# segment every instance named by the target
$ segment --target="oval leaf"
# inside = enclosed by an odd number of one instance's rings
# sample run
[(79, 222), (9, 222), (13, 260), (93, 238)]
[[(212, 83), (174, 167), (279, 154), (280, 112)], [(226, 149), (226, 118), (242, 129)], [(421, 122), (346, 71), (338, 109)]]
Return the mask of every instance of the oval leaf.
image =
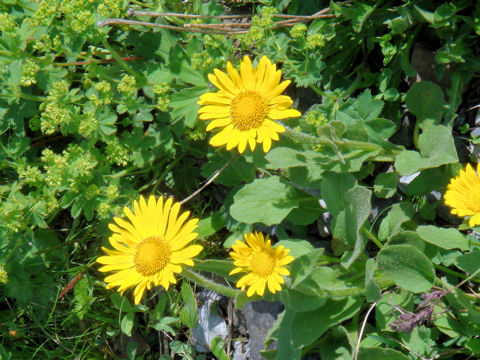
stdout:
[(434, 278), (434, 269), (432, 264), (428, 258), (414, 247), (409, 245), (394, 245), (383, 248), (378, 254), (377, 261), (379, 269), (382, 271), (400, 287), (412, 292), (419, 293), (426, 292), (433, 286)]
[(469, 242), (462, 233), (457, 230), (453, 228), (439, 228), (435, 226), (430, 225), (426, 226), (420, 226), (416, 229), (421, 238), (426, 241), (441, 248), (449, 250), (456, 248), (463, 250), (469, 250)]
[(256, 179), (251, 183), (246, 185), (233, 196), (234, 202), (230, 209), (231, 216), (238, 221), (250, 224), (260, 222), (269, 225), (279, 224), (293, 209), (299, 207), (300, 201), (304, 200), (304, 195), (299, 191), (293, 188), (287, 181), (275, 176), (264, 179)]

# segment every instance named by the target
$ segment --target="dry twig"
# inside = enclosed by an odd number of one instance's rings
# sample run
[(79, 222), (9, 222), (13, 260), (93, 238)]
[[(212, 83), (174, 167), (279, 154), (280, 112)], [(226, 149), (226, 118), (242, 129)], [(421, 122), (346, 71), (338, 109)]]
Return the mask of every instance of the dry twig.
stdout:
[[(222, 23), (186, 23), (181, 26), (174, 25), (160, 24), (135, 20), (119, 19), (107, 19), (102, 21), (98, 21), (98, 26), (121, 25), (135, 25), (162, 28), (177, 31), (187, 31), (201, 33), (226, 35), (243, 34), (247, 33), (252, 24), (250, 20), (253, 14), (230, 15), (215, 16), (194, 14), (172, 13), (159, 13), (129, 9), (127, 13), (129, 17), (137, 16), (158, 17), (168, 20), (172, 18), (183, 19), (194, 19), (237, 20), (240, 22)], [(287, 19), (274, 22), (273, 28), (289, 27), (302, 22), (307, 22), (315, 19), (336, 17), (332, 14), (329, 14), (331, 8), (325, 8), (311, 15), (298, 15), (274, 14), (272, 18)]]

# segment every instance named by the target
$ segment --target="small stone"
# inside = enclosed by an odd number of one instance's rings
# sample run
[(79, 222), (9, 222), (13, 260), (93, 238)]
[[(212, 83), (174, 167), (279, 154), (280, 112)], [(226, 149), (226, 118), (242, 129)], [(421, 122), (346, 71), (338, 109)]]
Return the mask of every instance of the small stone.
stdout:
[[(246, 319), (246, 323), (249, 336), (250, 360), (263, 360), (263, 358), (260, 354), (260, 351), (264, 349), (264, 344), (267, 334), (273, 325), (279, 314), (283, 311), (284, 307), (282, 303), (278, 301), (274, 302), (264, 301), (266, 300), (260, 300), (247, 303), (244, 305), (242, 311)], [(276, 347), (276, 343), (272, 343), (269, 348)]]

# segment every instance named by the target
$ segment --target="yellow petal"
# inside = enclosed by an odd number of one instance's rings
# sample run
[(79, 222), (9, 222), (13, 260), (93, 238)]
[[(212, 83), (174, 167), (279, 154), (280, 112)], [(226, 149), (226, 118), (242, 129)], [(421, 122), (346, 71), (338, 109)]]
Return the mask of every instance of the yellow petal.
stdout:
[(210, 92), (211, 93), (207, 93), (200, 96), (200, 100), (197, 103), (200, 105), (230, 105), (231, 103), (231, 99), (227, 97), (223, 96), (217, 92), (216, 93)]
[(214, 128), (223, 127), (229, 124), (231, 124), (231, 119), (229, 116), (228, 118), (218, 119), (212, 120), (208, 125), (206, 129), (206, 131), (210, 131), (214, 129)]
[(248, 90), (254, 90), (255, 88), (256, 76), (256, 72), (252, 65), (250, 58), (248, 56), (244, 56), (240, 66), (240, 70), (242, 81), (244, 85), (244, 87)]
[(277, 120), (301, 116), (301, 114), (298, 110), (292, 109), (274, 109), (276, 108), (269, 110), (268, 117), (274, 120)]

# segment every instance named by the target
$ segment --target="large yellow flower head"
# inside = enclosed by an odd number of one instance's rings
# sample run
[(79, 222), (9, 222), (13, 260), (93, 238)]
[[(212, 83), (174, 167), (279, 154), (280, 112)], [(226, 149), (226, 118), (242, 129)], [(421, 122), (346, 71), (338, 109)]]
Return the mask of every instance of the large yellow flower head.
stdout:
[(290, 273), (284, 266), (290, 263), (295, 259), (291, 256), (287, 255), (290, 250), (280, 246), (273, 248), (267, 234), (266, 240), (262, 233), (255, 232), (246, 234), (244, 236), (246, 243), (238, 241), (232, 247), (233, 251), (229, 254), (234, 260), (235, 267), (230, 273), (230, 275), (242, 272), (247, 272), (235, 285), (243, 290), (248, 286), (247, 296), (251, 297), (256, 293), (261, 296), (264, 294), (266, 285), (271, 293), (281, 290), (281, 286), (284, 282), (282, 275), (288, 276)]
[(199, 220), (195, 218), (186, 221), (191, 212), (187, 211), (180, 214), (180, 203), (174, 203), (172, 198), (164, 200), (161, 196), (157, 201), (153, 195), (149, 197), (148, 202), (141, 196), (139, 202), (134, 201), (134, 212), (125, 206), (124, 212), (129, 221), (118, 217), (114, 218), (115, 223), (108, 224), (113, 233), (108, 240), (114, 249), (101, 248), (108, 255), (97, 258), (97, 262), (104, 265), (99, 270), (103, 272), (113, 271), (115, 273), (106, 277), (107, 288), (118, 287), (118, 291), (122, 293), (129, 288), (135, 286), (134, 295), (135, 304), (139, 303), (145, 290), (155, 286), (161, 285), (168, 290), (169, 286), (176, 283), (174, 274), (182, 271), (182, 265), (193, 266), (192, 258), (199, 254), (204, 247), (197, 245), (187, 245), (193, 241), (197, 235), (193, 232)]
[(473, 169), (471, 165), (468, 163), (465, 170), (460, 170), (460, 174), (451, 180), (444, 196), (445, 204), (452, 208), (451, 213), (461, 217), (466, 216), (471, 216), (469, 223), (470, 226), (480, 225), (480, 178), (478, 174), (480, 171), (480, 163), (477, 167), (477, 172)]
[(214, 70), (214, 74), (209, 74), (209, 79), (220, 91), (203, 94), (198, 103), (203, 106), (199, 109), (199, 118), (203, 120), (212, 120), (207, 127), (207, 132), (217, 128), (224, 128), (209, 140), (212, 146), (221, 146), (226, 145), (228, 151), (238, 146), (238, 152), (243, 153), (248, 143), (253, 152), (257, 143), (262, 143), (265, 154), (270, 150), (272, 140), (279, 140), (278, 133), (284, 132), (285, 128), (274, 121), (288, 118), (302, 116), (298, 110), (288, 108), (294, 103), (289, 96), (280, 95), (291, 82), (288, 80), (281, 82), (281, 71), (276, 69), (276, 65), (264, 56), (260, 59), (257, 68), (253, 67), (249, 57), (245, 56), (240, 65), (240, 75), (231, 63), (227, 62), (227, 74), (217, 69)]

